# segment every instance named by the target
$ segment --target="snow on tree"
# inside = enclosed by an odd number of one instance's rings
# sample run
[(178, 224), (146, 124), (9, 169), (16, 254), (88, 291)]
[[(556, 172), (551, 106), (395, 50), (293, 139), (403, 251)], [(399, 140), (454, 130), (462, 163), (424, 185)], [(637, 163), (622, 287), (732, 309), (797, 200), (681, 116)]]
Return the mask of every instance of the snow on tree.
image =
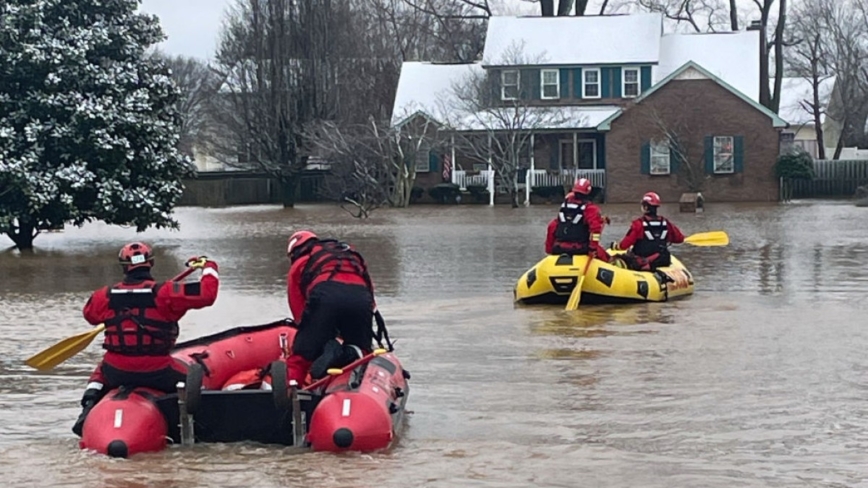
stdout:
[(110, 224), (135, 226), (139, 232), (151, 226), (177, 228), (171, 213), (182, 192), (181, 178), (192, 171), (192, 165), (177, 149), (180, 120), (176, 109), (179, 93), (164, 63), (145, 54), (149, 47), (165, 39), (157, 18), (137, 12), (139, 0), (3, 0), (0, 4), (0, 232), (9, 236), (20, 250), (31, 249), (34, 237), (42, 230), (69, 223), (80, 226), (89, 221), (100, 220)]

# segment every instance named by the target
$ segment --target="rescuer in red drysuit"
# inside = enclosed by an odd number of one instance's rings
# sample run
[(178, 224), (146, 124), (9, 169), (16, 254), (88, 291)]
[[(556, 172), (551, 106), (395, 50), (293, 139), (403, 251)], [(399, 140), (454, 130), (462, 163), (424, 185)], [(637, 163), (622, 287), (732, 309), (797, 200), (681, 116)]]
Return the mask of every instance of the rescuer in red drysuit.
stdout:
[[(291, 263), (287, 278), (289, 308), (299, 326), (287, 362), (288, 380), (297, 382), (299, 386), (303, 385), (309, 372), (314, 380), (324, 376), (329, 368), (343, 366), (371, 352), (374, 335), (372, 324), (375, 317), (377, 322), (377, 342), (381, 343), (383, 336), (391, 348), (383, 320), (376, 308), (372, 283), (363, 257), (349, 245), (335, 240), (320, 239), (311, 231), (298, 231), (288, 239), (287, 256)], [(344, 344), (335, 340), (339, 334)]]
[(186, 380), (186, 365), (175, 360), (170, 354), (179, 333), (179, 321), (187, 311), (211, 306), (217, 298), (219, 282), (217, 263), (202, 257), (191, 258), (187, 265), (202, 268), (202, 276), (199, 282), (185, 283), (174, 281), (157, 283), (150, 274), (154, 259), (150, 247), (140, 241), (124, 245), (118, 257), (124, 273), (123, 281), (110, 287), (103, 287), (92, 294), (83, 310), (84, 318), (92, 325), (105, 324), (103, 348), (107, 351), (91, 376), (81, 403), (83, 411), (71, 430), (80, 437), (85, 419), (92, 408), (108, 391), (119, 386), (151, 388), (166, 392), (175, 392), (177, 382)]
[(605, 250), (600, 244), (600, 239), (604, 224), (604, 219), (601, 215), (599, 207), (590, 200), (591, 182), (585, 178), (578, 178), (571, 191), (566, 197), (559, 210), (558, 216), (552, 220), (548, 226), (545, 247), (546, 254), (567, 254), (571, 255), (590, 254), (603, 261), (608, 263), (609, 257)]
[(612, 248), (617, 249), (625, 249), (629, 250), (621, 257), (630, 269), (644, 271), (653, 271), (660, 267), (669, 266), (671, 262), (671, 257), (667, 244), (676, 244), (684, 242), (685, 238), (681, 230), (666, 218), (658, 215), (657, 211), (662, 201), (656, 192), (648, 192), (643, 197), (641, 204), (643, 215), (632, 222), (631, 226), (623, 240), (619, 243), (613, 243)]

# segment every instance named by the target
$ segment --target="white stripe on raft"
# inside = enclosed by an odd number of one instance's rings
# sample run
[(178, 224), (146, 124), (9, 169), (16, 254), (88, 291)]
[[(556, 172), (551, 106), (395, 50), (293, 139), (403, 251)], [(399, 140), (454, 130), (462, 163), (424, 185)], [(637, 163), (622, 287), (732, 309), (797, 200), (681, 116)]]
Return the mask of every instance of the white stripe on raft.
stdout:
[(217, 271), (215, 269), (211, 268), (204, 268), (202, 272), (202, 276), (210, 275), (218, 279), (219, 281), (219, 275)]

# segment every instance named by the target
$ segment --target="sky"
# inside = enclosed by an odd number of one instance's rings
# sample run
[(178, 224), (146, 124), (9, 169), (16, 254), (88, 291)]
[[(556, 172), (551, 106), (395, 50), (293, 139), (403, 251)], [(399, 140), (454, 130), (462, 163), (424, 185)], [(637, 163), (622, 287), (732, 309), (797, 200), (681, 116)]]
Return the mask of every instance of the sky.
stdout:
[[(205, 60), (211, 59), (215, 50), (224, 11), (236, 0), (142, 0), (141, 11), (159, 16), (164, 32), (169, 38), (158, 47), (169, 54), (195, 57)], [(526, 0), (490, 0), (493, 7), (501, 14), (515, 15), (526, 14), (538, 14), (539, 5)], [(756, 8), (751, 0), (736, 0), (743, 12), (754, 12)], [(590, 0), (589, 12), (598, 12), (600, 0)], [(613, 0), (610, 4), (620, 3), (626, 0)]]

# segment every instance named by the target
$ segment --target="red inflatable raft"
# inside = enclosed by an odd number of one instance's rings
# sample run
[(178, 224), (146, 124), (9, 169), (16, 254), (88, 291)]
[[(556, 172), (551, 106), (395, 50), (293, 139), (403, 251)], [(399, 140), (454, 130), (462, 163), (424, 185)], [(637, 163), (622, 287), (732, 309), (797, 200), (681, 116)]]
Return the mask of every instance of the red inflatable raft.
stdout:
[[(120, 388), (111, 391), (91, 410), (83, 427), (80, 447), (115, 457), (127, 457), (137, 453), (157, 451), (165, 449), (172, 430), (177, 430), (177, 424), (167, 420), (166, 410), (159, 404), (177, 404), (177, 394), (167, 395), (161, 392), (144, 388), (127, 389)], [(202, 365), (195, 370), (206, 372), (199, 379), (202, 388), (220, 391), (226, 381), (238, 372), (261, 367), (282, 357), (294, 338), (296, 330), (291, 321), (283, 320), (275, 323), (258, 326), (233, 328), (227, 331), (178, 344), (171, 355), (189, 365)]]
[(285, 357), (296, 331), (292, 322), (281, 321), (261, 326), (238, 328), (178, 345), (173, 355), (191, 366), (181, 403), (178, 394), (166, 394), (142, 388), (113, 390), (91, 411), (84, 426), (80, 447), (117, 457), (127, 457), (137, 453), (163, 450), (170, 440), (177, 443), (253, 441), (272, 444), (305, 445), (317, 451), (370, 451), (389, 447), (403, 425), (409, 375), (393, 353), (380, 349), (342, 368), (329, 370), (328, 376), (300, 390), (287, 384)]

